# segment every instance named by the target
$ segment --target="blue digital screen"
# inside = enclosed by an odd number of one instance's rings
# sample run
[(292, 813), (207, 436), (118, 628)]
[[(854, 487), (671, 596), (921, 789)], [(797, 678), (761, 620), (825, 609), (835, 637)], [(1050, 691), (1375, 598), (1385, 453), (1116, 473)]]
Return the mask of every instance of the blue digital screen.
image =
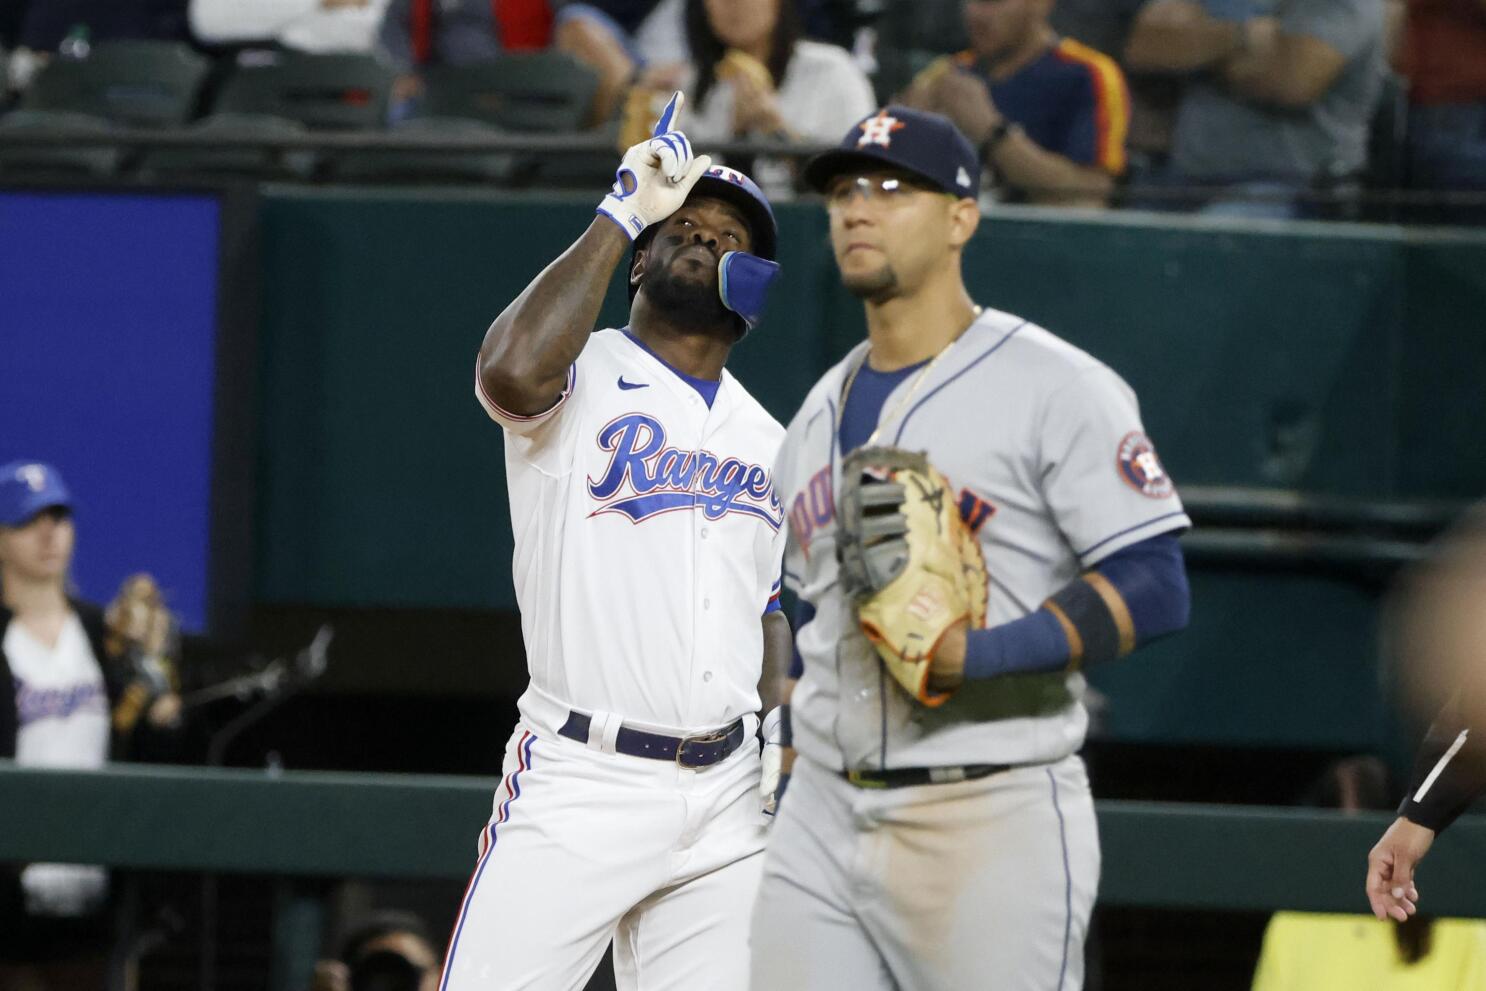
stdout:
[(206, 622), (211, 521), (210, 506), (218, 282), (219, 204), (213, 195), (0, 192), (0, 464), (19, 459), (45, 461), (59, 468), (75, 500), (77, 543), (72, 576), (79, 595), (100, 603), (112, 599), (124, 577), (140, 570), (155, 575), (187, 630), (201, 631)]

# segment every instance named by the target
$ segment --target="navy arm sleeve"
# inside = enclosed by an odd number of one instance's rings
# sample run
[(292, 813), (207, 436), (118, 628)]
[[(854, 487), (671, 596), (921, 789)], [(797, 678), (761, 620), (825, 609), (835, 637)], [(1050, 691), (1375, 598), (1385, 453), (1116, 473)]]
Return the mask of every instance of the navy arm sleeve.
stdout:
[[(1108, 611), (1100, 620), (1109, 629), (1110, 657), (1124, 653), (1115, 646), (1122, 639), (1129, 639), (1131, 649), (1184, 628), (1189, 620), (1190, 595), (1180, 543), (1174, 532), (1142, 540), (1109, 556), (1066, 588), (1078, 590), (1078, 598)], [(1096, 622), (1069, 621), (1068, 610), (1058, 608), (1056, 602), (1070, 598), (1062, 592), (1030, 615), (987, 629), (971, 631), (967, 639), (965, 679), (982, 679), (1007, 674), (1061, 671), (1086, 659), (1105, 660), (1105, 652), (1086, 650), (1085, 642), (1093, 639), (1087, 632)], [(1093, 592), (1096, 582), (1101, 582), (1115, 593), (1116, 607), (1108, 608), (1109, 592)]]

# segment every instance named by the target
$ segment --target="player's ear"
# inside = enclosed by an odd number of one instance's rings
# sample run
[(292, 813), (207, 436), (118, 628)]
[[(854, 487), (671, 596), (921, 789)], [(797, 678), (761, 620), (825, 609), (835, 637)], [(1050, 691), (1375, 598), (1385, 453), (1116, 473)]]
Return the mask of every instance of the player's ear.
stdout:
[(638, 287), (644, 276), (647, 249), (642, 248), (635, 251), (633, 260), (629, 274), (629, 285)]
[(952, 202), (949, 207), (949, 230), (950, 244), (952, 248), (961, 249), (972, 238), (979, 225), (981, 218), (978, 202), (974, 198), (964, 197)]

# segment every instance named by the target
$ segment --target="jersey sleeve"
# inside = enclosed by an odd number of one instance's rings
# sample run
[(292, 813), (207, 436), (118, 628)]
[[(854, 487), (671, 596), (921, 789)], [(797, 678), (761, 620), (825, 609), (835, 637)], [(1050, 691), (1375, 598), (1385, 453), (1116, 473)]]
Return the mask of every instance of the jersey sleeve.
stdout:
[(1478, 711), (1486, 692), (1480, 683), (1467, 686), (1436, 717), (1419, 751), (1408, 792), (1399, 806), (1399, 814), (1438, 833), (1450, 825), (1486, 791), (1486, 743), (1466, 722), (1465, 711)]
[(1080, 66), (1083, 77), (1082, 85), (1074, 88), (1062, 147), (1053, 149), (1076, 163), (1097, 168), (1114, 176), (1122, 175), (1126, 168), (1126, 146), (1130, 117), (1130, 104), (1127, 86), (1122, 72), (1112, 59), (1084, 46), (1065, 42), (1060, 49), (1063, 56)]
[(504, 429), (510, 454), (550, 474), (561, 474), (571, 465), (576, 452), (572, 440), (577, 435), (573, 427), (578, 418), (576, 406), (581, 405), (581, 396), (577, 396), (583, 355), (569, 368), (567, 382), (563, 392), (549, 409), (532, 416), (524, 416), (502, 409), (486, 391), (481, 380), (477, 361), (475, 373), (475, 395), (485, 412)]
[(788, 542), (789, 526), (788, 516), (783, 507), (783, 501), (778, 489), (776, 480), (775, 495), (780, 498), (780, 525), (773, 537), (770, 547), (773, 580), (764, 609), (764, 614), (780, 611), (782, 607), (781, 601), (784, 579), (783, 573), (785, 556)]
[(1116, 551), (1156, 535), (1191, 527), (1175, 488), (1143, 428), (1134, 391), (1110, 369), (1098, 365), (1079, 374), (1047, 397), (1036, 468), (1045, 497), (1059, 528), (1084, 567), (1090, 567)]

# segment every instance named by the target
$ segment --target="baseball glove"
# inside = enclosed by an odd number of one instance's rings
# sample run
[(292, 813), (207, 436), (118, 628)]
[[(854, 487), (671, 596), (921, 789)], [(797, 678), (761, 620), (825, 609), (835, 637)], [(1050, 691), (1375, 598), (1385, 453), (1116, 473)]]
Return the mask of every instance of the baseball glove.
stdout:
[(854, 601), (861, 628), (874, 645), (891, 675), (917, 700), (932, 707), (944, 703), (951, 693), (931, 690), (929, 681), (934, 652), (945, 633), (955, 624), (967, 620), (973, 628), (984, 625), (988, 580), (979, 544), (960, 516), (950, 482), (929, 463), (924, 454), (879, 446), (855, 450), (844, 460), (838, 519), (838, 556), (843, 587)]
[(163, 593), (153, 578), (146, 574), (137, 574), (124, 579), (118, 595), (105, 611), (105, 648), (111, 659), (124, 667), (126, 683), (113, 714), (114, 728), (121, 733), (128, 733), (148, 711), (152, 723), (174, 723), (173, 709), (155, 709), (155, 704), (176, 691), (178, 678), (175, 661), (179, 651), (179, 631), (176, 620), (165, 604)]

